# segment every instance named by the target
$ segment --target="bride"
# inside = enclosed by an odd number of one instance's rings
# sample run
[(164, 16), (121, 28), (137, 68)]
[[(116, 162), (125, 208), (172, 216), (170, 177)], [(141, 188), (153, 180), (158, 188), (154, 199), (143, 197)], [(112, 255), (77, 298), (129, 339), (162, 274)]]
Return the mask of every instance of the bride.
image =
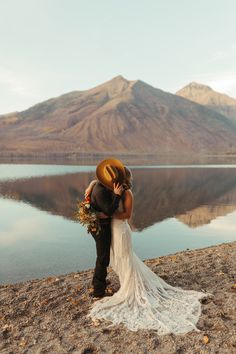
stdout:
[[(112, 235), (110, 253), (110, 265), (119, 278), (120, 284), (119, 290), (111, 297), (104, 297), (98, 301), (94, 302), (87, 316), (95, 320), (105, 320), (110, 321), (111, 325), (124, 324), (129, 330), (134, 331), (141, 329), (151, 329), (156, 330), (158, 334), (162, 335), (170, 333), (179, 334), (187, 333), (192, 330), (199, 331), (196, 325), (201, 313), (201, 304), (199, 300), (212, 294), (190, 290), (185, 290), (178, 287), (174, 287), (170, 285), (153, 272), (139, 259), (132, 249), (131, 229), (127, 220), (131, 217), (133, 205), (133, 195), (131, 189), (132, 176), (131, 172), (128, 168), (124, 167), (125, 173), (125, 180), (123, 184), (124, 191), (120, 202), (119, 209), (114, 213), (111, 225)], [(92, 186), (87, 189), (87, 194), (91, 192)]]

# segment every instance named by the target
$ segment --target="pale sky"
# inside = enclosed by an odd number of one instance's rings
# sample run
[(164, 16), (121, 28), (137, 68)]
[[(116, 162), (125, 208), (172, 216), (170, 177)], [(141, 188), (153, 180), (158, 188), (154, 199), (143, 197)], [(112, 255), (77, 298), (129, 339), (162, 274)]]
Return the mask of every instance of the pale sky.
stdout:
[(194, 81), (209, 85), (215, 90), (226, 93), (236, 98), (236, 0), (82, 0), (0, 0), (0, 114), (25, 109), (41, 101), (75, 90), (83, 90), (91, 88), (120, 74), (129, 80), (140, 79), (158, 88), (174, 93), (189, 82)]

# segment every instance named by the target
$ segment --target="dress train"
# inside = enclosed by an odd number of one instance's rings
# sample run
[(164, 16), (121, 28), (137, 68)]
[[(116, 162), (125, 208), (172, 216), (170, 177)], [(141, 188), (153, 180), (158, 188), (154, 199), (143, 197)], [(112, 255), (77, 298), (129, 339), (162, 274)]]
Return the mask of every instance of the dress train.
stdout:
[(132, 249), (131, 234), (131, 230), (127, 220), (112, 219), (112, 238), (110, 256), (110, 265), (119, 277), (120, 283), (120, 289), (112, 297), (105, 297), (93, 304), (88, 316), (94, 319), (107, 320), (111, 322), (111, 325), (120, 324), (124, 324), (129, 330), (134, 331), (141, 329), (151, 329), (156, 330), (158, 334), (162, 335), (170, 333), (179, 334), (187, 333), (192, 330), (199, 331), (196, 325), (201, 313), (201, 304), (199, 300), (212, 294), (190, 290), (185, 290), (181, 288), (172, 286), (167, 283), (157, 275), (139, 259)]

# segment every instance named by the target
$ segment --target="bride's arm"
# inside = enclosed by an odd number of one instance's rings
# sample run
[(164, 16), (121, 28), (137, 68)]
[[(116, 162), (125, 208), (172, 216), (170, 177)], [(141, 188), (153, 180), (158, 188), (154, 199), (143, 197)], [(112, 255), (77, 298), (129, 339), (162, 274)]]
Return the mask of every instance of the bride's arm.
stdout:
[(131, 191), (130, 190), (126, 190), (128, 191), (125, 191), (125, 197), (123, 203), (123, 211), (116, 211), (113, 216), (114, 218), (119, 219), (128, 219), (130, 218), (132, 214), (133, 204), (133, 195)]
[(85, 198), (86, 198), (91, 195), (91, 193), (95, 184), (96, 184), (97, 180), (92, 180), (94, 181), (91, 181), (89, 185), (86, 189), (84, 194)]

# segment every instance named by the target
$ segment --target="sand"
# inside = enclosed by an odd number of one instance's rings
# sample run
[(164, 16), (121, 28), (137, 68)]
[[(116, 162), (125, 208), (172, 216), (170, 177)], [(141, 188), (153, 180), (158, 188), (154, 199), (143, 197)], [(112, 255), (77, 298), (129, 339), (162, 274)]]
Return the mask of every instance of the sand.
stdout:
[[(197, 326), (202, 331), (198, 332), (193, 331), (183, 335), (169, 335), (159, 336), (152, 330), (129, 331), (122, 325), (109, 327), (107, 322), (92, 322), (86, 315), (93, 301), (89, 295), (93, 270), (50, 277), (13, 284), (0, 286), (0, 354), (30, 353), (39, 354), (48, 353), (52, 354), (71, 353), (75, 354), (104, 353), (141, 353), (176, 354), (236, 353), (236, 282), (235, 278), (236, 260), (236, 242), (194, 250), (189, 250), (145, 261), (149, 267), (171, 285), (213, 293), (214, 297), (202, 299), (202, 313)], [(115, 274), (110, 269), (108, 278), (111, 282), (110, 286), (115, 292), (119, 287), (119, 283)]]

